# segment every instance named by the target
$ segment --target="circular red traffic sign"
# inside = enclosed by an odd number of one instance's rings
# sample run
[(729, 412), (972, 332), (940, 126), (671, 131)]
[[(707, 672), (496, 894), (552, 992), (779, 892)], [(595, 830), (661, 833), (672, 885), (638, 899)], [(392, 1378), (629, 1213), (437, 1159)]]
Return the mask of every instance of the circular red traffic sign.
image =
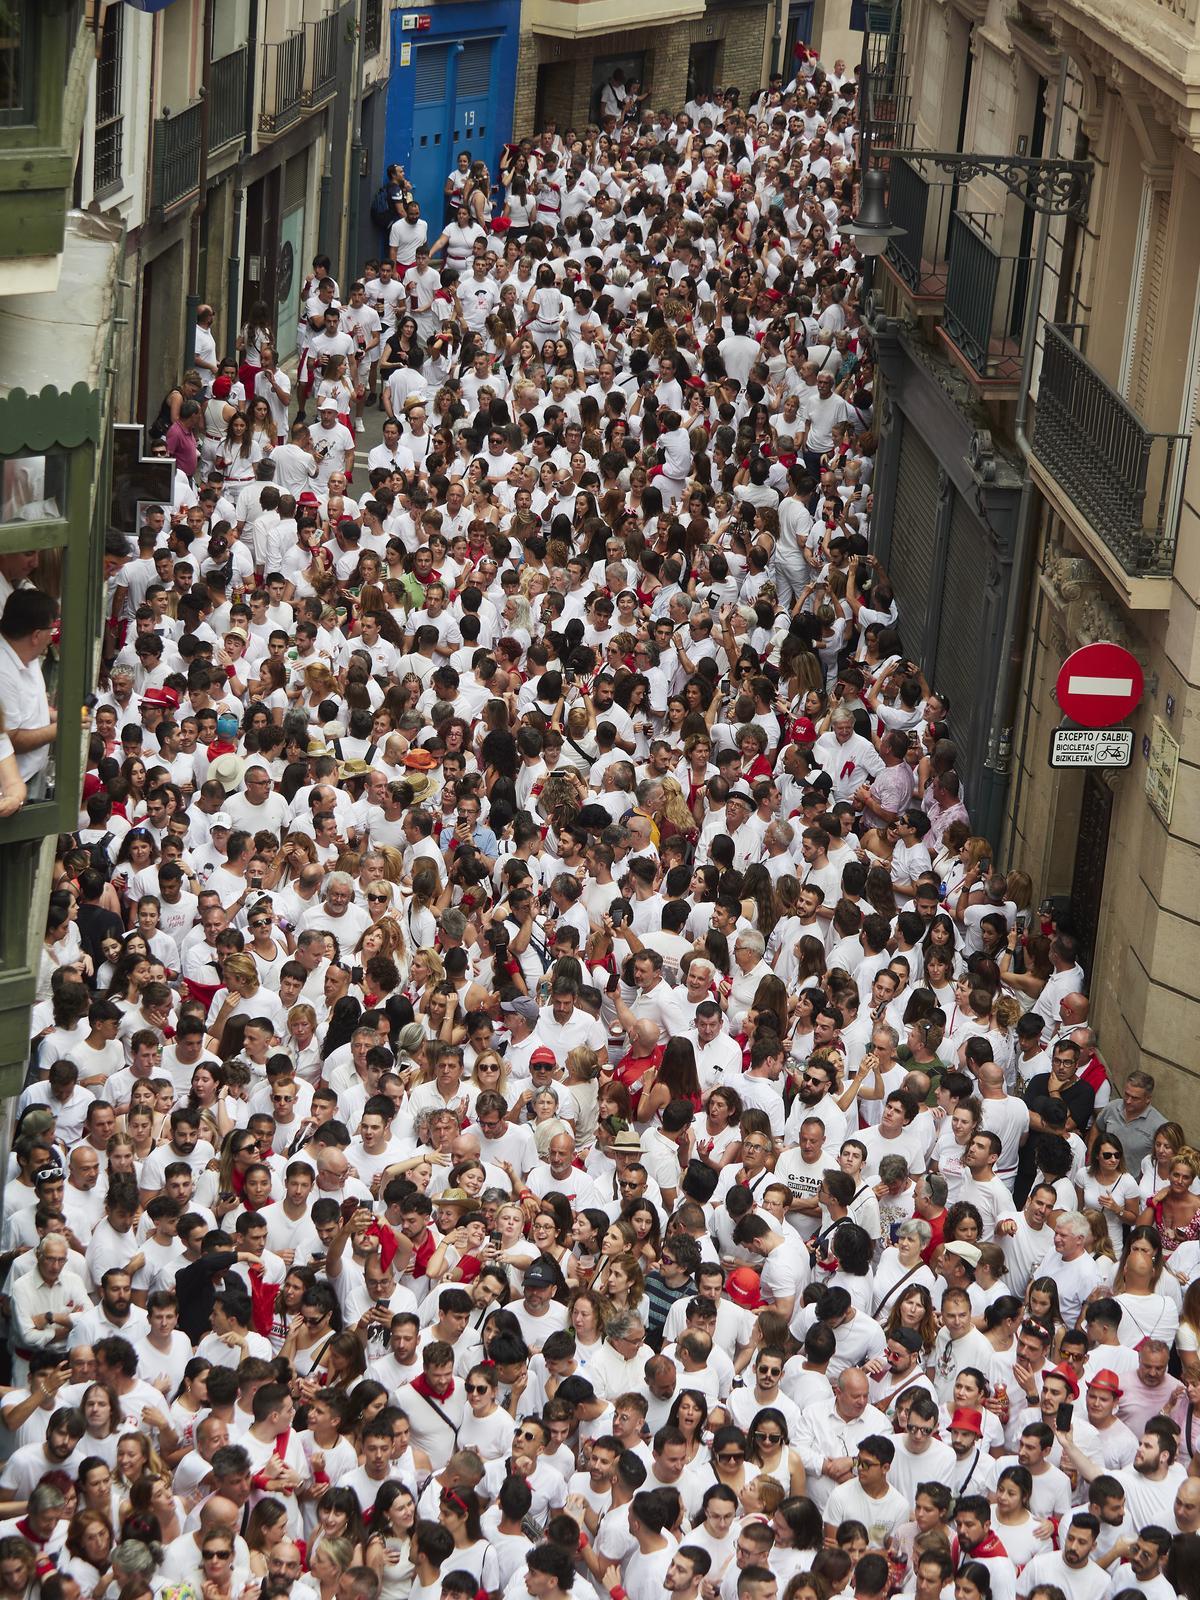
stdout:
[(1056, 681), (1056, 698), (1063, 713), (1080, 727), (1105, 728), (1120, 722), (1137, 706), (1143, 694), (1143, 672), (1135, 657), (1123, 647), (1107, 642), (1097, 642), (1078, 649), (1069, 656), (1061, 668)]

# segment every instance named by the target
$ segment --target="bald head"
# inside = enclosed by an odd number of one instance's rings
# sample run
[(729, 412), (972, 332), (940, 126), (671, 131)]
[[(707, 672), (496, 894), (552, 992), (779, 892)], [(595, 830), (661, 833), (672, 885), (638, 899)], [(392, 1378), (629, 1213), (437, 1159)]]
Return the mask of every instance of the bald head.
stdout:
[(995, 1096), (1003, 1091), (1003, 1069), (994, 1062), (986, 1062), (979, 1065), (976, 1070), (976, 1076), (980, 1089), (985, 1096)]
[(201, 1507), (199, 1520), (202, 1530), (207, 1533), (218, 1527), (223, 1528), (234, 1534), (239, 1526), (242, 1511), (233, 1500), (219, 1494), (211, 1496)]
[(657, 1023), (646, 1019), (638, 1019), (629, 1030), (629, 1037), (631, 1046), (636, 1054), (648, 1053), (658, 1044), (659, 1030)]
[(1060, 1014), (1065, 1027), (1073, 1028), (1087, 1022), (1089, 1009), (1088, 997), (1080, 992), (1074, 992), (1065, 996), (1060, 1003)]
[(1180, 1483), (1176, 1493), (1174, 1504), (1174, 1513), (1179, 1532), (1194, 1534), (1200, 1533), (1200, 1478), (1186, 1477)]

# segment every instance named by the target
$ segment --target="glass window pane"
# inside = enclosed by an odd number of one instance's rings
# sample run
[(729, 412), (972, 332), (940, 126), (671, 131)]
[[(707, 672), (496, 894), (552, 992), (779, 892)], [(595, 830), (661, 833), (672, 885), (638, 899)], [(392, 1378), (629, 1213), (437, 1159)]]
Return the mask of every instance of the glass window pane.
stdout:
[(0, 461), (0, 525), (64, 518), (66, 514), (66, 458), (60, 454), (11, 457)]

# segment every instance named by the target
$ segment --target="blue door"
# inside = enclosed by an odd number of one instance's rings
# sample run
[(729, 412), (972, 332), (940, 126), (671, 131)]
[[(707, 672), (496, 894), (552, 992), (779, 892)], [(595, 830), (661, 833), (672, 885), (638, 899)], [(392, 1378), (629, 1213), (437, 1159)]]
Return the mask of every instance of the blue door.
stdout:
[(415, 48), (412, 149), (407, 171), (424, 217), (429, 221), (431, 242), (439, 231), (444, 213), (443, 187), (457, 154), (447, 139), (447, 84), (452, 46), (445, 43), (428, 43)]
[(492, 125), (492, 91), (491, 76), (494, 39), (467, 40), (458, 54), (456, 76), (451, 159), (456, 160), (459, 153), (465, 150), (473, 160), (484, 160), (494, 184), (497, 179), (497, 165), (494, 157), (496, 146)]

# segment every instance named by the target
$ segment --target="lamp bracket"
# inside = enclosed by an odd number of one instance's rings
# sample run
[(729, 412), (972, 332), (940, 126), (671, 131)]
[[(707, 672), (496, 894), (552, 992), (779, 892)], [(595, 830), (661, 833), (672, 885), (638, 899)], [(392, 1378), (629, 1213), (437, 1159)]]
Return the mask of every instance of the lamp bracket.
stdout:
[(1016, 155), (996, 156), (973, 153), (879, 148), (871, 153), (878, 158), (896, 156), (937, 166), (963, 182), (982, 176), (996, 176), (1007, 190), (1036, 212), (1056, 216), (1070, 216), (1082, 223), (1086, 219), (1093, 174), (1092, 162), (1036, 158)]

